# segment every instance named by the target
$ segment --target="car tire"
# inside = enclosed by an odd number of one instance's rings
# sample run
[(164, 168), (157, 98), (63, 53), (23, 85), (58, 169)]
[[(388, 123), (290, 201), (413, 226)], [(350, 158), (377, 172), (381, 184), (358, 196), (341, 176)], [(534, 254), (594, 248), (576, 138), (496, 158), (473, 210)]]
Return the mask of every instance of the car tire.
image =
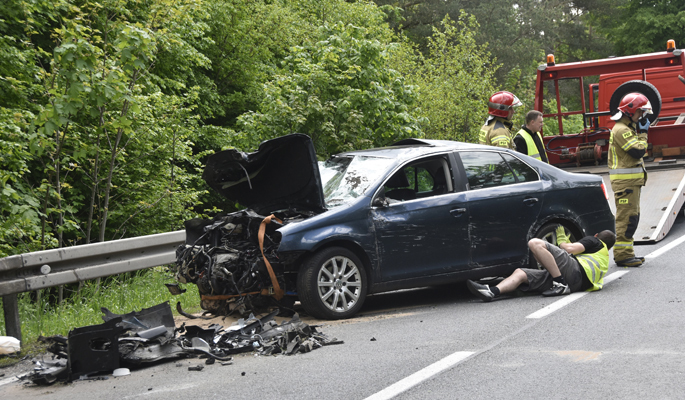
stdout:
[(662, 104), (661, 96), (658, 90), (655, 86), (648, 82), (640, 80), (631, 80), (622, 84), (615, 90), (610, 99), (610, 110), (612, 115), (618, 112), (618, 107), (622, 98), (629, 93), (637, 92), (646, 96), (652, 105), (652, 114), (648, 114), (648, 118), (652, 123), (658, 118)]
[[(538, 231), (535, 236), (535, 237), (556, 245), (557, 239), (556, 234), (556, 230), (560, 223), (554, 222), (552, 223), (548, 223), (542, 226)], [(561, 223), (562, 226), (564, 226), (565, 231), (571, 242), (574, 242), (578, 240), (573, 233), (573, 231), (569, 228), (567, 224)], [(544, 269), (535, 259), (529, 250), (530, 258), (530, 264), (532, 268)]]
[(366, 272), (362, 262), (352, 251), (342, 247), (329, 247), (314, 254), (305, 262), (302, 269), (298, 275), (297, 287), (300, 302), (305, 312), (314, 318), (333, 320), (349, 318), (358, 312), (362, 306), (366, 296), (368, 288)]

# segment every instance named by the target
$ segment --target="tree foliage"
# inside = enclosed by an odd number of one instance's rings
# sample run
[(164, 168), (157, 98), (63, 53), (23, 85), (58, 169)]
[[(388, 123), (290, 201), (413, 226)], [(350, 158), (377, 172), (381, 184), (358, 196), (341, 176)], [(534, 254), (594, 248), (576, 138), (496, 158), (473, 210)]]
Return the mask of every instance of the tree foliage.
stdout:
[(608, 56), (609, 47), (607, 42), (587, 20), (586, 16), (590, 11), (606, 5), (600, 0), (565, 1), (551, 0), (497, 0), (487, 1), (465, 0), (375, 0), (378, 5), (391, 5), (399, 8), (398, 12), (390, 14), (390, 20), (393, 27), (403, 32), (419, 45), (424, 54), (429, 50), (428, 44), (434, 28), (438, 28), (445, 15), (457, 21), (462, 11), (474, 16), (480, 27), (475, 38), (479, 45), (488, 47), (493, 61), (500, 65), (496, 74), (498, 84), (506, 88), (514, 75), (523, 78), (535, 73), (535, 69), (529, 70), (531, 63), (544, 61), (541, 55), (548, 53), (555, 53), (559, 61), (567, 62), (603, 56)]
[[(175, 61), (165, 59), (165, 66), (174, 65), (181, 71), (206, 64), (207, 60), (188, 40), (203, 36), (201, 1), (168, 2), (104, 1), (99, 3), (31, 2), (13, 0), (3, 17), (2, 33), (14, 46), (2, 47), (4, 52), (23, 54), (32, 75), (18, 73), (9, 56), (2, 58), (3, 91), (9, 92), (0, 115), (0, 125), (5, 125), (0, 138), (4, 149), (2, 192), (8, 199), (2, 202), (2, 244), (0, 255), (57, 246), (107, 240), (128, 235), (152, 233), (178, 227), (187, 214), (187, 207), (199, 194), (198, 185), (185, 186), (187, 181), (196, 179), (192, 166), (196, 164), (189, 139), (197, 130), (198, 122), (193, 113), (197, 99), (197, 91), (155, 69), (159, 58), (173, 53)], [(186, 89), (178, 93), (162, 91), (172, 84)]]
[(685, 44), (685, 0), (624, 0), (617, 3), (613, 2), (606, 2), (607, 7), (596, 11), (592, 16), (597, 25), (607, 36), (613, 44), (617, 56), (647, 53), (665, 50), (667, 40), (674, 39), (678, 48), (683, 48)]
[(473, 16), (462, 13), (456, 22), (447, 17), (442, 21), (440, 29), (435, 28), (432, 36), (428, 38), (428, 53), (425, 57), (419, 52), (414, 53), (415, 65), (405, 64), (405, 69), (410, 81), (419, 87), (419, 102), (423, 116), (429, 118), (424, 130), (427, 138), (475, 142), (483, 120), (480, 116), (482, 110), (487, 110), (487, 98), (496, 91), (494, 75), (497, 67), (491, 63), (488, 50), (477, 44), (475, 37), (478, 31), (478, 25)]
[(369, 29), (339, 22), (332, 25), (325, 24), (318, 30), (318, 40), (292, 48), (291, 53), (285, 58), (281, 74), (265, 84), (265, 96), (258, 111), (245, 113), (238, 119), (246, 140), (262, 140), (291, 133), (304, 133), (312, 137), (318, 154), (323, 156), (342, 151), (388, 144), (404, 137), (421, 136), (420, 120), (409, 111), (415, 99), (415, 88), (407, 84), (398, 72), (388, 67), (388, 53), (393, 44), (380, 42)]

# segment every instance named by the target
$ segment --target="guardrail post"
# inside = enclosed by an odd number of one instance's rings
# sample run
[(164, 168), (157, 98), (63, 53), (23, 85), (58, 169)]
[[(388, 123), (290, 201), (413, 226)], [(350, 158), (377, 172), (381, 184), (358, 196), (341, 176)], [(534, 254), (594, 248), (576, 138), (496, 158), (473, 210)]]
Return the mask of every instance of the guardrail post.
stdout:
[(17, 294), (13, 294), (2, 296), (6, 332), (7, 336), (15, 337), (17, 339), (21, 341), (22, 340), (21, 331), (21, 324), (20, 322), (18, 305)]

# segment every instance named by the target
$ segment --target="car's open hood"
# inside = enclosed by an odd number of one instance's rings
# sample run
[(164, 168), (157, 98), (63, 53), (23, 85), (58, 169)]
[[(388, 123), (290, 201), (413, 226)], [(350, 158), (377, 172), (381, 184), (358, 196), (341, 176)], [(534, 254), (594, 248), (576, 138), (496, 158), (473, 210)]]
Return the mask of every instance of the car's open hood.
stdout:
[(325, 212), (325, 206), (322, 185), (313, 144), (309, 136), (301, 134), (291, 134), (261, 143), (257, 151), (252, 153), (244, 153), (237, 150), (224, 150), (209, 157), (202, 177), (209, 185), (223, 196), (263, 215), (279, 210), (290, 208), (318, 212)]

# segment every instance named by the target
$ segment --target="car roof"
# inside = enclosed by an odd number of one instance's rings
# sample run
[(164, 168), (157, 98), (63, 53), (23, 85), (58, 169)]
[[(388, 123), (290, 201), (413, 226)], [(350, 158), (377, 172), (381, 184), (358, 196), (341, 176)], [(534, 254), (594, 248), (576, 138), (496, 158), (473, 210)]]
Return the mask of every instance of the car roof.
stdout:
[(393, 158), (398, 160), (412, 158), (418, 156), (454, 150), (477, 149), (488, 149), (493, 150), (493, 146), (488, 146), (462, 142), (446, 140), (412, 139), (406, 139), (389, 146), (362, 150), (358, 150), (346, 152), (334, 155), (334, 157), (359, 156), (368, 156), (386, 158)]

